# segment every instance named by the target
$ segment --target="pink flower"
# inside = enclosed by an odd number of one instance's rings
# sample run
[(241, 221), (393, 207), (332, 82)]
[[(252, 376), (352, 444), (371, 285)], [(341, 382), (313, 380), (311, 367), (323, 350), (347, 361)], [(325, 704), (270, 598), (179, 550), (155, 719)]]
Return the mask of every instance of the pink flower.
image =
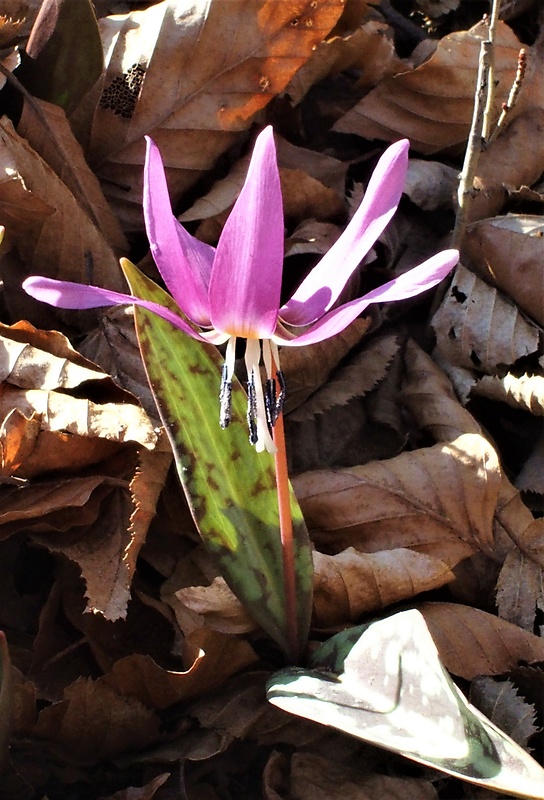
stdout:
[[(144, 216), (152, 254), (163, 279), (180, 310), (179, 316), (164, 307), (132, 296), (85, 285), (35, 276), (26, 279), (22, 286), (32, 297), (60, 308), (85, 309), (112, 304), (137, 304), (162, 316), (192, 337), (207, 342), (227, 345), (221, 392), (221, 424), (225, 428), (229, 421), (230, 387), (234, 369), (236, 338), (247, 339), (245, 359), (248, 373), (250, 440), (260, 449), (275, 450), (269, 430), (281, 408), (281, 396), (277, 402), (274, 375), (284, 384), (279, 366), (278, 346), (298, 346), (319, 342), (342, 331), (371, 304), (410, 298), (438, 284), (458, 262), (457, 250), (445, 250), (397, 278), (353, 301), (334, 307), (343, 287), (397, 210), (405, 178), (409, 145), (407, 139), (391, 145), (381, 158), (371, 178), (363, 200), (344, 232), (282, 307), (280, 302), (284, 249), (284, 223), (281, 190), (272, 127), (267, 127), (257, 138), (245, 182), (215, 248), (203, 243), (189, 234), (172, 213), (162, 161), (157, 146), (148, 137), (144, 179)], [(259, 377), (261, 350), (268, 377), (266, 397)]]

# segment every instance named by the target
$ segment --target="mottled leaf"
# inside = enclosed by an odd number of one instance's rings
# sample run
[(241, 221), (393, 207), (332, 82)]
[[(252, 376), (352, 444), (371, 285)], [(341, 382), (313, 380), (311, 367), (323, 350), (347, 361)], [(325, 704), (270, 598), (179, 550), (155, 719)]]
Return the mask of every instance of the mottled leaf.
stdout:
[[(268, 453), (258, 454), (248, 443), (245, 421), (246, 399), (240, 384), (233, 385), (232, 422), (226, 432), (219, 428), (218, 392), (222, 360), (215, 348), (197, 342), (154, 314), (138, 308), (135, 315), (142, 356), (153, 392), (173, 449), (177, 468), (203, 541), (215, 556), (225, 579), (253, 616), (280, 645), (287, 650), (283, 581), (282, 553), (279, 532), (279, 520), (273, 459)], [(294, 525), (300, 648), (305, 645), (309, 623), (313, 571), (309, 543), (302, 515), (292, 494), (291, 509)], [(126, 265), (126, 273), (133, 293), (171, 307), (174, 302), (160, 288), (147, 279), (132, 265)]]

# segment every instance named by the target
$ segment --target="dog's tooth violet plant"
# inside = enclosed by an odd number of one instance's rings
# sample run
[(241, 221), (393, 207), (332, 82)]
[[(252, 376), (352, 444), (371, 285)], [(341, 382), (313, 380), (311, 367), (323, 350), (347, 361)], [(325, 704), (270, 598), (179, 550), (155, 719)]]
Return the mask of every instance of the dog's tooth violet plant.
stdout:
[[(285, 391), (277, 346), (298, 346), (319, 342), (342, 331), (371, 304), (412, 297), (438, 284), (459, 260), (457, 250), (445, 250), (397, 278), (351, 302), (333, 307), (349, 278), (380, 235), (397, 208), (405, 179), (409, 143), (405, 139), (390, 146), (381, 158), (373, 174), (363, 200), (343, 234), (308, 275), (287, 302), (279, 307), (284, 253), (284, 219), (279, 174), (272, 128), (268, 126), (257, 138), (245, 182), (215, 248), (200, 241), (189, 234), (172, 213), (161, 156), (155, 143), (147, 137), (144, 183), (144, 212), (146, 228), (154, 260), (168, 289), (182, 313), (178, 316), (165, 308), (135, 297), (95, 287), (34, 276), (24, 280), (23, 287), (32, 297), (60, 308), (85, 309), (107, 305), (134, 303), (152, 310), (194, 338), (219, 345), (227, 342), (220, 394), (220, 424), (225, 428), (230, 422), (229, 404), (237, 338), (246, 339), (245, 359), (248, 376), (248, 417), (250, 440), (258, 450), (276, 450), (270, 433), (280, 413)], [(258, 375), (261, 353), (268, 378), (265, 392)], [(276, 396), (276, 378), (281, 389)]]
[[(390, 146), (378, 162), (361, 204), (346, 229), (284, 305), (280, 305), (284, 250), (284, 221), (279, 172), (272, 128), (268, 127), (257, 137), (245, 182), (215, 248), (190, 235), (172, 213), (163, 163), (157, 146), (148, 137), (145, 163), (143, 205), (146, 229), (155, 263), (177, 307), (96, 287), (35, 276), (27, 278), (22, 284), (28, 295), (62, 309), (86, 309), (108, 305), (134, 304), (157, 315), (195, 339), (208, 344), (227, 345), (219, 392), (219, 422), (224, 429), (229, 425), (237, 339), (244, 339), (248, 384), (247, 414), (250, 440), (258, 452), (274, 453), (277, 527), (280, 533), (284, 628), (282, 644), (292, 664), (296, 662), (307, 635), (311, 602), (312, 568), (310, 540), (293, 534), (292, 499), (288, 481), (282, 410), (285, 391), (278, 346), (299, 346), (320, 342), (342, 331), (371, 304), (410, 298), (438, 284), (458, 262), (458, 251), (446, 249), (397, 278), (353, 301), (336, 305), (344, 286), (393, 216), (401, 196), (406, 173), (409, 144), (406, 139)], [(255, 609), (256, 595), (240, 582), (239, 575), (252, 567), (239, 549), (233, 548), (235, 563), (224, 558), (221, 570), (241, 597)], [(268, 597), (275, 589), (263, 578), (270, 565), (270, 547), (261, 541), (261, 584), (268, 586)], [(236, 489), (243, 505), (254, 504), (253, 486), (242, 485)], [(233, 503), (232, 498), (219, 509), (221, 521)], [(264, 390), (260, 376), (261, 358), (264, 363), (267, 378)], [(121, 261), (126, 274), (135, 269), (128, 261)], [(232, 464), (226, 465), (230, 482), (244, 479), (231, 476)], [(156, 398), (160, 398), (161, 387), (152, 385)], [(216, 521), (208, 532), (212, 537), (217, 530)], [(178, 373), (168, 376), (171, 381), (180, 380)], [(194, 454), (206, 461), (207, 452)]]

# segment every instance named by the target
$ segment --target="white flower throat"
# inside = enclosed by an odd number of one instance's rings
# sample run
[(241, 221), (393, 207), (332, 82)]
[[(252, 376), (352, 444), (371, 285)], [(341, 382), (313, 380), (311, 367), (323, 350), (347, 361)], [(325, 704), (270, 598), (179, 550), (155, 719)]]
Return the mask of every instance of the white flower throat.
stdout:
[[(285, 398), (285, 381), (283, 373), (279, 367), (279, 356), (277, 344), (268, 339), (246, 339), (245, 361), (247, 373), (247, 392), (248, 396), (247, 417), (250, 443), (254, 445), (258, 452), (267, 451), (274, 454), (277, 450), (272, 437), (272, 430), (282, 410)], [(236, 336), (231, 336), (227, 343), (225, 361), (222, 372), (220, 392), (220, 424), (222, 428), (227, 428), (231, 421), (232, 380), (235, 366)], [(267, 379), (263, 390), (260, 372), (261, 355), (265, 367)]]

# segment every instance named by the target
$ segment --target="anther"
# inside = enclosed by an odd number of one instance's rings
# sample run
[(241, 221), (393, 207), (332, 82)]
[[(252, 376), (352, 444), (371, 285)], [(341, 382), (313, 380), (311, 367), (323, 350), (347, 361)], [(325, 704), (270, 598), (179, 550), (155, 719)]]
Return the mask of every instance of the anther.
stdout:
[(249, 432), (249, 440), (252, 445), (256, 445), (258, 440), (257, 411), (257, 402), (255, 382), (254, 376), (252, 372), (247, 383), (247, 394), (248, 398), (247, 409), (247, 420)]
[[(270, 378), (266, 381), (265, 392), (265, 401), (267, 420), (268, 425), (270, 430), (274, 427), (279, 416), (282, 412), (285, 400), (286, 392), (286, 384), (283, 371), (279, 370), (276, 374), (276, 379)], [(279, 386), (279, 394), (276, 388)]]
[(232, 383), (229, 377), (229, 371), (227, 365), (224, 363), (222, 371), (219, 397), (220, 405), (220, 426), (224, 429), (228, 427), (231, 421), (232, 389)]

